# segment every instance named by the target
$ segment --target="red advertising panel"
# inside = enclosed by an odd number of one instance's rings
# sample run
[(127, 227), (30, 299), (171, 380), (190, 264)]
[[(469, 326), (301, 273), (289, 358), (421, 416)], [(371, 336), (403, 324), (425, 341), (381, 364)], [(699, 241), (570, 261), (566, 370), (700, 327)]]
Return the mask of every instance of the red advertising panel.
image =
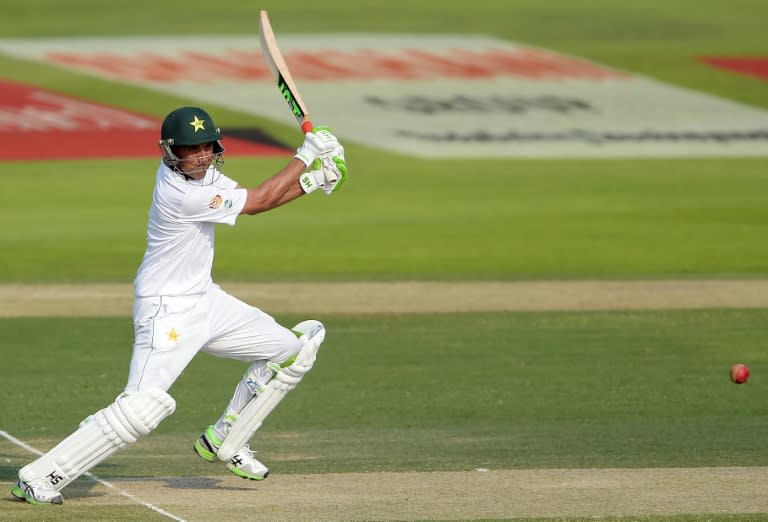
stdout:
[[(0, 79), (0, 158), (6, 160), (38, 160), (147, 157), (160, 157), (158, 146), (161, 119), (98, 104), (27, 85)], [(236, 131), (239, 137), (231, 136), (223, 129), (223, 142), (227, 155), (286, 155), (287, 149), (259, 132)], [(254, 142), (240, 137), (250, 134), (254, 136)]]

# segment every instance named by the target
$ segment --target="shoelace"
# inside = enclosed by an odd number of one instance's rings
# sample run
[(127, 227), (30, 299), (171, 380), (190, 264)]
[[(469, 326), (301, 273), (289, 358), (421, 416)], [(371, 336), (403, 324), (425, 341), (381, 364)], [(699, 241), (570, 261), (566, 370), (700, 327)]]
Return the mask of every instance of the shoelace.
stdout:
[(247, 443), (240, 451), (240, 453), (242, 453), (248, 456), (249, 458), (253, 459), (255, 458), (254, 454), (258, 452), (257, 451), (250, 449), (249, 445)]

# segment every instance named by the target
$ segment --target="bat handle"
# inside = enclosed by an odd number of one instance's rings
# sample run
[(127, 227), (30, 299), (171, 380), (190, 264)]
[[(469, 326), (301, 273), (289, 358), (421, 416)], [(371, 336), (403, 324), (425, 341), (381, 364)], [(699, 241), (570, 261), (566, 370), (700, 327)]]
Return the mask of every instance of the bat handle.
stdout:
[(311, 132), (314, 127), (313, 122), (312, 124), (311, 120), (305, 119), (301, 125), (301, 129), (305, 134), (309, 132)]

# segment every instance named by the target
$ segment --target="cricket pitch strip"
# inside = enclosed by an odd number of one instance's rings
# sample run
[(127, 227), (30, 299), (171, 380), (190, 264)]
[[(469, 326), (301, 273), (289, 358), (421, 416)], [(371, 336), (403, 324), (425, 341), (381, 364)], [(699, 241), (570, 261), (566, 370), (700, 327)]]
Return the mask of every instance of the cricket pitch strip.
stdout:
[[(480, 520), (546, 517), (614, 517), (767, 513), (768, 509), (764, 486), (768, 480), (768, 467), (733, 467), (729, 468), (478, 470), (461, 472), (430, 472), (275, 475), (260, 483), (248, 483), (232, 476), (110, 481), (116, 488), (188, 522), (212, 520), (242, 520), (254, 515), (258, 520), (303, 521), (331, 520), (336, 521)], [(135, 502), (97, 483), (81, 480), (67, 488), (68, 501), (84, 505), (127, 505)]]

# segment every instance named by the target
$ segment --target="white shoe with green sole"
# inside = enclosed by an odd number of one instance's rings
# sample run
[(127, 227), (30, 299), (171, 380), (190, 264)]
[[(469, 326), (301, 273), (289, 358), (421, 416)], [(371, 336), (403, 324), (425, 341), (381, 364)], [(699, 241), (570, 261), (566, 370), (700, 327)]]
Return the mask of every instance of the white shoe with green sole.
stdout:
[(16, 498), (20, 500), (24, 500), (30, 504), (37, 505), (58, 505), (63, 504), (63, 498), (62, 494), (51, 486), (44, 480), (37, 480), (29, 482), (25, 482), (19, 478), (11, 490), (11, 494)]
[[(267, 478), (270, 470), (254, 457), (254, 452), (246, 445), (227, 462), (226, 467), (233, 473), (242, 478), (250, 480), (262, 480)], [(214, 462), (218, 461), (217, 452), (222, 443), (221, 439), (217, 436), (212, 424), (198, 439), (194, 445), (194, 449), (198, 456), (210, 462)]]

